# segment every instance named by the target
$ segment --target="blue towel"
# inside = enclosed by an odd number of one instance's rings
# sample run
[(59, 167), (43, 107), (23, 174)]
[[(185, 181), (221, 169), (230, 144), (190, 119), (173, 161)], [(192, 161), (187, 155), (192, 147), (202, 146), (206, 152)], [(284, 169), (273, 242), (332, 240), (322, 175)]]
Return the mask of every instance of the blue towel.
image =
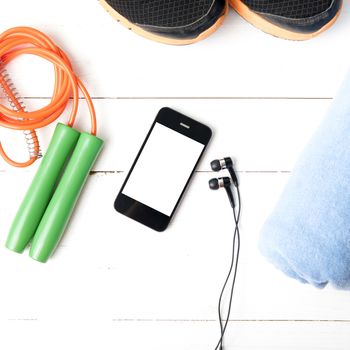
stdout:
[(330, 284), (339, 289), (350, 289), (350, 75), (349, 73), (326, 117), (301, 156), (272, 214), (263, 227), (260, 237), (259, 248), (264, 256), (287, 275), (304, 283), (309, 283), (320, 288)]

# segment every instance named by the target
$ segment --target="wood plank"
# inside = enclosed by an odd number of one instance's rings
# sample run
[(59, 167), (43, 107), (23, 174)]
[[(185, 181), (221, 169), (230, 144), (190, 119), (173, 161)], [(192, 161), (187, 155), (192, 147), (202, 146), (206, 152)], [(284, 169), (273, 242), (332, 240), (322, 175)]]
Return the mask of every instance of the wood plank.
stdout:
[[(27, 1), (23, 0), (15, 2), (7, 1), (4, 10), (11, 15), (3, 17), (0, 31), (16, 25), (25, 25), (34, 26), (50, 35), (70, 54), (75, 68), (94, 96), (129, 97), (149, 96), (154, 97), (211, 97), (215, 96), (256, 97), (332, 97), (349, 66), (350, 50), (346, 44), (350, 27), (350, 4), (345, 2), (343, 12), (335, 26), (320, 36), (311, 41), (301, 42), (284, 41), (265, 34), (254, 28), (231, 11), (222, 28), (208, 39), (195, 45), (180, 47), (167, 46), (146, 40), (130, 32), (113, 20), (96, 1), (71, 0), (62, 0), (57, 6), (38, 0)], [(52, 89), (52, 71), (48, 65), (44, 66), (35, 58), (23, 59), (11, 70), (16, 85), (23, 96), (46, 97), (50, 96)]]
[[(215, 320), (218, 294), (228, 268), (233, 227), (231, 213), (225, 193), (208, 191), (207, 184), (210, 174), (197, 173), (172, 225), (164, 234), (156, 233), (116, 213), (113, 208), (114, 198), (124, 178), (124, 174), (97, 175), (91, 176), (65, 237), (53, 259), (46, 266), (28, 259), (27, 252), (21, 256), (0, 248), (0, 273), (2, 277), (2, 288), (0, 302), (0, 319), (37, 319), (44, 320), (91, 317), (111, 319)], [(286, 277), (265, 261), (257, 249), (259, 230), (265, 219), (272, 209), (289, 174), (244, 173), (241, 177), (244, 206), (242, 224), (242, 252), (232, 314), (233, 320), (349, 320), (350, 309), (347, 292), (336, 291), (331, 288), (320, 290), (299, 283)], [(20, 173), (0, 173), (0, 190), (3, 199), (0, 203), (0, 214), (1, 229), (0, 244), (2, 248), (13, 216), (30, 179)]]
[[(105, 148), (93, 170), (100, 171), (125, 171), (129, 169), (159, 109), (165, 106), (169, 106), (182, 112), (211, 126), (214, 132), (214, 136), (208, 151), (199, 168), (202, 172), (210, 170), (209, 164), (211, 160), (227, 156), (235, 157), (237, 161), (237, 170), (242, 171), (291, 171), (297, 158), (323, 118), (331, 101), (327, 100), (310, 100), (300, 99), (296, 100), (224, 99), (138, 100), (99, 99), (95, 101), (98, 114), (99, 136), (105, 140)], [(27, 155), (23, 139), (23, 135), (1, 128), (0, 136), (6, 150), (17, 159), (26, 159)], [(84, 104), (78, 117), (76, 126), (82, 130), (90, 129), (88, 113)], [(38, 131), (45, 151), (53, 130), (53, 125)], [(27, 105), (31, 108), (36, 108), (48, 101), (42, 100), (26, 100)], [(0, 170), (11, 169), (4, 162), (0, 160)], [(29, 170), (34, 171), (35, 167)]]
[[(127, 350), (141, 349), (148, 350), (167, 350), (214, 349), (218, 338), (218, 325), (213, 322), (118, 322), (91, 318), (74, 320), (68, 318), (64, 320), (57, 320), (46, 322), (11, 321), (6, 323), (3, 334), (0, 340), (0, 346), (6, 346), (6, 350), (15, 350), (25, 348), (34, 348), (38, 350), (45, 350), (50, 343), (50, 349), (74, 348), (114, 350), (120, 348)], [(227, 349), (248, 350), (335, 350), (347, 350), (350, 339), (350, 324), (341, 322), (332, 323), (328, 322), (232, 322), (229, 326), (225, 345)]]

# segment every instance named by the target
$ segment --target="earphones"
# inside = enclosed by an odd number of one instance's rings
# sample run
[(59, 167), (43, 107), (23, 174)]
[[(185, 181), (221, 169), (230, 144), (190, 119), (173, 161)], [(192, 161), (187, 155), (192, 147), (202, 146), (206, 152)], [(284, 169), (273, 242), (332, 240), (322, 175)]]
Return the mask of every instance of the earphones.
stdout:
[[(233, 213), (234, 219), (234, 229), (231, 264), (226, 278), (220, 294), (218, 305), (218, 313), (220, 326), (221, 336), (218, 343), (215, 348), (215, 350), (219, 349), (222, 350), (224, 337), (230, 316), (234, 289), (236, 279), (238, 264), (240, 249), (240, 234), (239, 225), (241, 213), (241, 199), (238, 179), (234, 169), (232, 158), (227, 157), (222, 159), (211, 161), (211, 169), (216, 172), (227, 169), (231, 177), (212, 178), (209, 182), (209, 186), (211, 190), (217, 190), (221, 188), (224, 188), (228, 196)], [(222, 300), (229, 282), (231, 282), (231, 286), (229, 299), (229, 303), (225, 323), (222, 317)], [(236, 195), (238, 204), (236, 209), (235, 197)]]
[(233, 193), (231, 188), (232, 184), (232, 182), (230, 178), (228, 177), (223, 177), (219, 178), (214, 178), (209, 181), (209, 186), (211, 190), (217, 190), (220, 188), (225, 188), (226, 191), (230, 201), (231, 206), (234, 210), (235, 206), (235, 203)]
[(221, 170), (226, 169), (228, 169), (229, 172), (232, 180), (235, 187), (237, 187), (239, 186), (238, 179), (234, 170), (233, 166), (233, 162), (231, 158), (229, 157), (227, 157), (219, 160), (215, 160), (211, 162), (211, 167), (213, 171), (218, 172)]

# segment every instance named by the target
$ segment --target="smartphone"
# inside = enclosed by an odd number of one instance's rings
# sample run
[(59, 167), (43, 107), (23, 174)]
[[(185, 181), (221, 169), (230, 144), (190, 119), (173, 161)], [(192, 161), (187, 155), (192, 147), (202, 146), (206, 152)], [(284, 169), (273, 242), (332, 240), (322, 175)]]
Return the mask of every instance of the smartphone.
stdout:
[(149, 132), (115, 201), (114, 206), (117, 211), (157, 231), (162, 232), (167, 228), (174, 214), (196, 168), (212, 136), (212, 132), (210, 128), (192, 119), (169, 108), (161, 108)]

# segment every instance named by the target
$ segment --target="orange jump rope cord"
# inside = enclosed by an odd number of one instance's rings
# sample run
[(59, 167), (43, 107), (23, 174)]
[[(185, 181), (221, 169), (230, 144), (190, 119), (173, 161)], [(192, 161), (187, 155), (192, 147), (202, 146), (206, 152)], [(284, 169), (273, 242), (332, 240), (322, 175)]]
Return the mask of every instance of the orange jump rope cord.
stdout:
[[(65, 110), (72, 95), (73, 101), (72, 108), (68, 122), (68, 126), (72, 127), (75, 121), (78, 109), (79, 101), (79, 89), (82, 93), (88, 106), (91, 118), (91, 134), (96, 135), (96, 114), (92, 100), (87, 90), (79, 78), (75, 75), (70, 62), (67, 56), (59, 47), (55, 45), (51, 39), (41, 32), (35, 29), (27, 27), (17, 27), (8, 30), (0, 35), (0, 61), (4, 67), (12, 60), (21, 55), (29, 54), (38, 56), (49, 61), (54, 65), (55, 79), (53, 95), (48, 105), (36, 111), (25, 112), (21, 104), (2, 75), (0, 73), (0, 84), (7, 96), (15, 106), (17, 110), (13, 110), (5, 106), (0, 104), (0, 126), (11, 129), (18, 130), (25, 130), (34, 131), (36, 129), (44, 127), (56, 120)], [(13, 166), (20, 167), (26, 167), (34, 163), (38, 157), (32, 157), (26, 162), (22, 163), (16, 162), (8, 157), (0, 142), (0, 154), (6, 162)], [(33, 138), (34, 150), (39, 153), (39, 144), (37, 138)]]

